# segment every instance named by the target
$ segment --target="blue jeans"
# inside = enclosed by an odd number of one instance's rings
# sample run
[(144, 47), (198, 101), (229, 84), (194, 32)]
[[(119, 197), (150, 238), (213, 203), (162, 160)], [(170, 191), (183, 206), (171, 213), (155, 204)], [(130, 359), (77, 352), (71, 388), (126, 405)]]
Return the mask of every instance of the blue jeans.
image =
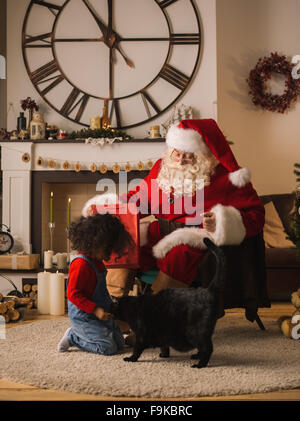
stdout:
[[(93, 314), (87, 313), (80, 309), (68, 300), (68, 313), (71, 325), (71, 329), (68, 333), (68, 339), (70, 346), (75, 346), (85, 351), (105, 355), (112, 355), (124, 348), (124, 339), (120, 329), (113, 319), (106, 320), (104, 321), (99, 319)], [(84, 255), (77, 255), (75, 259), (72, 262), (77, 258), (82, 258), (88, 262), (95, 270), (97, 277), (97, 285), (91, 300), (95, 302), (97, 306), (104, 308), (108, 313), (110, 310), (111, 299), (106, 287), (106, 273), (100, 273), (92, 261)]]

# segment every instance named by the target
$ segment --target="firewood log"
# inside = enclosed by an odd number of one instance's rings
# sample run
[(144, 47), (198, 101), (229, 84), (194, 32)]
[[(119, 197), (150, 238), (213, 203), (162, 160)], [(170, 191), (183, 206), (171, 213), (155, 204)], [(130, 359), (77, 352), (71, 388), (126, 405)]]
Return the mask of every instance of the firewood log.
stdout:
[(30, 291), (29, 297), (31, 300), (35, 300), (37, 296), (37, 293), (33, 291), (31, 293)]
[(8, 309), (12, 309), (13, 310), (15, 306), (16, 301), (14, 301), (16, 300), (9, 297), (10, 298), (5, 300), (5, 304), (6, 304)]
[(25, 284), (23, 288), (24, 292), (30, 292), (32, 290), (32, 286), (29, 284)]
[(3, 316), (5, 320), (5, 321), (7, 324), (10, 320), (9, 314), (8, 313), (4, 313), (6, 314), (3, 314)]
[(1, 301), (0, 306), (0, 314), (2, 315), (6, 313), (8, 308), (6, 303), (2, 303)]
[(3, 299), (3, 296), (0, 292), (0, 303)]
[(31, 299), (27, 305), (27, 308), (28, 310), (32, 308), (34, 303)]
[(20, 318), (20, 314), (17, 310), (13, 309), (9, 309), (7, 312), (10, 320), (12, 321), (16, 321)]

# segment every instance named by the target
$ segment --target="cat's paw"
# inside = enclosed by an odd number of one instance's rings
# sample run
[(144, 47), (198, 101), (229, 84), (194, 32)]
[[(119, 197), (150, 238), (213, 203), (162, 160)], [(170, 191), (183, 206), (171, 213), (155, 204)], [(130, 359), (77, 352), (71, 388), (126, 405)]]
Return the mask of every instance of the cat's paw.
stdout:
[(129, 356), (131, 357), (127, 357), (123, 358), (124, 361), (129, 362), (136, 362), (137, 360), (138, 359), (134, 356)]
[(190, 357), (192, 360), (197, 359), (201, 358), (200, 357), (199, 353), (191, 355), (191, 357)]

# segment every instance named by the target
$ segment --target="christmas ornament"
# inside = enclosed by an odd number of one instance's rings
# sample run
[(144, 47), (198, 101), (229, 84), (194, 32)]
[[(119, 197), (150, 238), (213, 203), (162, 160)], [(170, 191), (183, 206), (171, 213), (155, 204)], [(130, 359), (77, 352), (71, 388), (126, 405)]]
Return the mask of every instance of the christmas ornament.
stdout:
[(56, 164), (54, 160), (50, 160), (48, 163), (48, 166), (53, 169), (54, 167), (55, 169)]
[(144, 169), (144, 165), (140, 160), (137, 165), (137, 170), (142, 171)]
[(132, 168), (129, 162), (126, 163), (124, 168), (126, 172), (132, 171), (131, 170)]
[(97, 167), (95, 163), (94, 163), (90, 165), (90, 171), (94, 173), (95, 172), (97, 171)]
[(77, 172), (80, 172), (81, 170), (81, 165), (78, 161), (74, 166), (74, 170)]
[(103, 165), (100, 165), (99, 169), (100, 173), (105, 174), (108, 170), (107, 166), (105, 164), (101, 164)]
[(30, 161), (30, 157), (29, 153), (24, 153), (22, 156), (22, 160), (27, 163), (28, 162)]
[(66, 160), (63, 164), (63, 169), (65, 170), (69, 170), (71, 166), (69, 162), (67, 161)]
[(148, 169), (151, 169), (153, 166), (153, 161), (151, 160), (149, 160), (146, 165)]
[(43, 166), (44, 165), (44, 161), (43, 158), (39, 157), (37, 160), (37, 165), (39, 166)]
[(117, 163), (115, 163), (112, 168), (113, 172), (115, 173), (119, 173), (121, 168), (120, 169), (120, 165)]

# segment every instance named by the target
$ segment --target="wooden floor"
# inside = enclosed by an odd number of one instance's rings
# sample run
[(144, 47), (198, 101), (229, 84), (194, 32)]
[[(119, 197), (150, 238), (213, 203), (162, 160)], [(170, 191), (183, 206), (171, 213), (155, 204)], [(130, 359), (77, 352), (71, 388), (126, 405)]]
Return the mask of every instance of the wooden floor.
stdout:
[[(130, 401), (148, 400), (144, 398), (140, 399), (116, 398), (110, 397), (71, 393), (57, 390), (48, 390), (9, 381), (0, 378), (0, 401), (123, 401)], [(212, 397), (206, 397), (187, 399), (169, 399), (167, 400), (182, 401), (250, 401), (248, 400), (257, 401), (300, 401), (300, 388), (293, 390), (287, 390), (261, 394), (256, 394), (232, 396)], [(262, 309), (258, 312), (262, 320), (266, 318), (276, 320), (283, 315), (291, 315), (294, 308), (290, 303), (273, 303), (271, 309)], [(50, 318), (56, 316), (44, 316), (38, 315), (34, 310), (28, 312), (25, 319), (21, 323), (30, 323), (35, 320)], [(244, 317), (244, 310), (238, 309), (225, 311), (237, 317)], [(14, 325), (8, 324), (8, 328)], [(148, 399), (158, 401), (160, 399)]]

